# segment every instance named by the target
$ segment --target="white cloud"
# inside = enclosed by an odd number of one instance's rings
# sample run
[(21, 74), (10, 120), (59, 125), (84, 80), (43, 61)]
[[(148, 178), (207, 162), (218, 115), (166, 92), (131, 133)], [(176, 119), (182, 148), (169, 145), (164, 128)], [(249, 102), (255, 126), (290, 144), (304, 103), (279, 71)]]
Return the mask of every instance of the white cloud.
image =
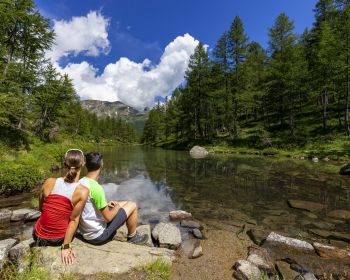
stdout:
[(153, 106), (155, 97), (160, 96), (164, 97), (168, 95), (178, 86), (184, 81), (184, 75), (187, 68), (189, 59), (198, 43), (191, 35), (187, 34), (179, 36), (167, 45), (157, 65), (154, 64), (147, 58), (141, 63), (134, 62), (127, 58), (123, 57), (113, 63), (108, 64), (99, 76), (98, 70), (85, 61), (78, 63), (70, 63), (63, 68), (60, 67), (58, 62), (60, 58), (72, 54), (76, 55), (82, 52), (87, 55), (97, 56), (101, 53), (106, 53), (109, 49), (108, 33), (107, 32), (109, 21), (97, 12), (91, 12), (85, 17), (74, 17), (69, 21), (55, 21), (54, 29), (57, 35), (56, 42), (56, 47), (47, 55), (52, 59), (59, 70), (68, 74), (72, 80), (76, 90), (81, 99), (91, 99), (109, 101), (120, 101), (138, 109), (142, 109), (147, 106)]
[(109, 20), (103, 16), (100, 12), (92, 11), (85, 16), (75, 17), (68, 21), (62, 20), (53, 20), (54, 24), (54, 30), (56, 34), (55, 44), (52, 49), (47, 53), (47, 57), (56, 62), (61, 58), (71, 54), (76, 55), (80, 53), (90, 56), (97, 56), (102, 53), (106, 54), (110, 51), (110, 46), (107, 29), (109, 25)]
[(110, 101), (120, 101), (138, 109), (142, 109), (147, 106), (153, 106), (155, 96), (160, 96), (164, 97), (168, 95), (180, 84), (184, 81), (184, 75), (188, 65), (189, 58), (199, 42), (187, 33), (183, 36), (179, 36), (166, 47), (158, 65), (153, 65), (150, 60), (146, 59), (141, 63), (137, 63), (132, 61), (127, 58), (121, 58), (114, 63), (108, 64), (101, 75), (97, 75), (97, 69), (94, 68), (85, 61), (78, 64), (69, 64), (62, 70), (67, 73), (73, 79), (77, 92), (82, 99), (92, 99)]

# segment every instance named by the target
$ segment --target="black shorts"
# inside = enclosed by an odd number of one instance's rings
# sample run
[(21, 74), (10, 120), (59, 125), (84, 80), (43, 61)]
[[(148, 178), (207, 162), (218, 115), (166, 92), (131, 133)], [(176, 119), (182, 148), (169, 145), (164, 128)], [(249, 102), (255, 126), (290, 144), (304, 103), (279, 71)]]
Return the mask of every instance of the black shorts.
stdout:
[(61, 246), (63, 244), (64, 238), (54, 239), (47, 239), (41, 238), (36, 236), (34, 232), (33, 233), (32, 235), (36, 246)]
[(127, 219), (127, 215), (124, 209), (120, 208), (117, 213), (116, 215), (110, 223), (108, 223), (106, 228), (102, 234), (98, 237), (94, 239), (90, 240), (84, 240), (87, 242), (94, 245), (101, 245), (113, 239), (113, 238), (116, 234), (117, 230), (118, 229), (125, 223)]

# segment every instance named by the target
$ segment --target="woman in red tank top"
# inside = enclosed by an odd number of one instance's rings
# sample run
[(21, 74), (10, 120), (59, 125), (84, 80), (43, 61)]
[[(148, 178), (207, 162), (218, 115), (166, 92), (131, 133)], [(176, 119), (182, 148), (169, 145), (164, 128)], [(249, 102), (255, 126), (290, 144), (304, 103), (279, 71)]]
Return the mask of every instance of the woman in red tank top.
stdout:
[(67, 169), (66, 175), (62, 178), (50, 178), (45, 181), (41, 189), (39, 197), (39, 207), (42, 214), (34, 227), (33, 236), (39, 246), (57, 246), (62, 245), (61, 255), (63, 263), (70, 264), (74, 260), (75, 254), (70, 245), (79, 222), (79, 218), (89, 194), (88, 189), (79, 184), (80, 172), (85, 163), (85, 158), (83, 152), (77, 149), (67, 150), (65, 155), (64, 164)]

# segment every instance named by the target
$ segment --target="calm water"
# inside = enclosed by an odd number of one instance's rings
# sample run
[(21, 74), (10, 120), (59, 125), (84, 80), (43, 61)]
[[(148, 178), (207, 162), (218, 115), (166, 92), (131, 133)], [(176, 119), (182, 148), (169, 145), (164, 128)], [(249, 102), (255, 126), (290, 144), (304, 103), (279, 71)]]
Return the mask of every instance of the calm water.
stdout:
[[(103, 148), (104, 166), (100, 180), (105, 189), (108, 199), (119, 200), (133, 200), (137, 202), (140, 208), (140, 222), (144, 223), (167, 220), (169, 211), (176, 209), (183, 209), (191, 212), (195, 218), (201, 221), (214, 223), (218, 226), (223, 225), (233, 225), (243, 221), (268, 230), (276, 230), (287, 233), (291, 236), (306, 234), (309, 228), (324, 228), (325, 224), (335, 230), (349, 232), (348, 224), (334, 221), (327, 217), (328, 212), (335, 209), (341, 209), (350, 210), (350, 180), (337, 175), (335, 166), (321, 162), (317, 163), (302, 161), (282, 160), (250, 156), (212, 156), (202, 159), (192, 159), (187, 152), (172, 151), (136, 146), (138, 147)], [(286, 199), (299, 199), (317, 202), (325, 205), (324, 210), (315, 216), (307, 212), (289, 208)], [(9, 226), (4, 225), (0, 231), (1, 236), (10, 235)], [(29, 232), (28, 226), (16, 227), (15, 232), (19, 234), (22, 228)], [(24, 203), (15, 207), (28, 206)]]
[[(154, 220), (167, 220), (168, 212), (174, 209), (183, 209), (191, 212), (195, 218), (204, 222), (216, 222), (223, 225), (237, 224), (237, 222), (247, 222), (269, 230), (277, 230), (294, 235), (306, 234), (308, 228), (324, 228), (324, 224), (328, 225), (333, 223), (335, 229), (341, 231), (350, 230), (347, 224), (327, 218), (327, 212), (336, 209), (350, 210), (350, 179), (337, 175), (338, 168), (324, 162), (316, 163), (305, 161), (282, 160), (256, 157), (222, 156), (212, 156), (202, 159), (192, 159), (187, 152), (169, 151), (160, 149), (137, 147), (125, 147), (117, 149), (106, 149), (102, 151), (105, 159), (105, 166), (101, 176), (101, 181), (104, 185), (108, 199), (121, 200), (136, 200), (140, 206), (141, 223), (147, 223)], [(287, 203), (287, 199), (298, 199), (322, 203), (325, 207), (323, 211), (317, 214), (317, 218), (308, 212), (290, 208)]]

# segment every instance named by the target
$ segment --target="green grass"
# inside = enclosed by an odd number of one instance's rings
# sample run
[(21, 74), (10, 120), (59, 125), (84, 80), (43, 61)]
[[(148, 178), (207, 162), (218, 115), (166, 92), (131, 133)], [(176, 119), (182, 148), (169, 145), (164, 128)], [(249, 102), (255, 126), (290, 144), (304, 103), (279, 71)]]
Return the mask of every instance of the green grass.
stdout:
[(18, 273), (15, 266), (8, 265), (0, 276), (0, 279), (5, 280), (49, 280), (53, 279), (62, 280), (74, 280), (78, 279), (81, 280), (86, 278), (90, 280), (95, 280), (120, 279), (133, 279), (141, 277), (147, 280), (169, 280), (171, 273), (171, 265), (161, 260), (158, 260), (154, 262), (136, 269), (120, 276), (120, 277), (116, 274), (100, 273), (86, 277), (81, 275), (65, 274), (56, 277), (46, 270), (36, 264), (35, 260), (30, 268), (21, 273)]
[(162, 260), (158, 259), (158, 260), (143, 267), (142, 270), (144, 270), (147, 276), (146, 277), (147, 280), (166, 280), (170, 279), (171, 271), (171, 265)]

